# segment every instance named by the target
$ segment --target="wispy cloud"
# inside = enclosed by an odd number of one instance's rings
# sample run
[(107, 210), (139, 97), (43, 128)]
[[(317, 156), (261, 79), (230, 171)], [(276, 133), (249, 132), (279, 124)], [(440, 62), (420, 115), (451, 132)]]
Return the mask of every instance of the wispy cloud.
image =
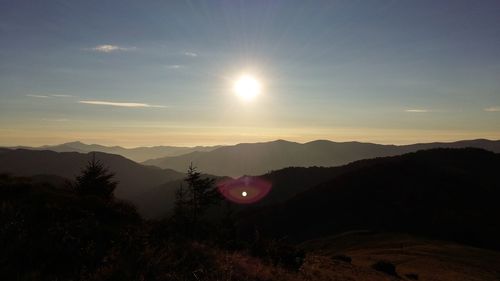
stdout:
[(153, 105), (145, 103), (125, 102), (114, 102), (108, 101), (88, 100), (82, 100), (78, 103), (96, 105), (112, 106), (119, 107), (140, 108), (164, 108), (167, 106), (159, 105)]
[(197, 53), (191, 52), (184, 52), (183, 54), (186, 56), (192, 57), (196, 57), (199, 55)]
[(405, 112), (412, 113), (425, 113), (430, 111), (426, 109), (425, 109), (406, 109)]
[(38, 94), (28, 94), (25, 96), (36, 98), (42, 98), (46, 99), (51, 98), (65, 98), (74, 97), (73, 95), (61, 94), (42, 94), (44, 95)]
[(172, 64), (174, 65), (167, 65), (166, 67), (170, 69), (179, 69), (185, 67), (182, 65)]
[(484, 109), (484, 111), (489, 112), (500, 112), (500, 106), (495, 106), (493, 107), (489, 107)]
[(36, 98), (50, 98), (50, 96), (44, 95), (28, 94), (25, 96)]
[(107, 53), (109, 53), (119, 51), (128, 51), (133, 50), (136, 48), (134, 47), (125, 47), (116, 45), (104, 44), (105, 45), (100, 45), (90, 48), (90, 50), (98, 52)]
[(74, 97), (73, 95), (61, 94), (53, 94), (50, 96), (55, 97), (60, 97), (65, 98), (70, 97)]

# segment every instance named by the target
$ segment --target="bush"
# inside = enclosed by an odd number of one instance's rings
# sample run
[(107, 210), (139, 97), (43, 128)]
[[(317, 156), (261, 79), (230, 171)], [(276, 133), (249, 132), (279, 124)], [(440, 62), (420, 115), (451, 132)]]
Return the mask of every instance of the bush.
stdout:
[(352, 262), (352, 258), (346, 255), (342, 254), (338, 255), (332, 256), (332, 259), (336, 261), (342, 261), (340, 262), (350, 263)]
[(305, 258), (305, 252), (299, 249), (293, 245), (281, 239), (280, 240), (274, 239), (269, 240), (258, 237), (250, 248), (252, 256), (260, 257), (268, 261), (275, 266), (281, 266), (288, 269), (293, 270), (299, 270), (303, 263)]
[(412, 273), (404, 275), (409, 279), (414, 280), (418, 280), (419, 278), (418, 274)]
[(372, 265), (372, 268), (376, 270), (387, 274), (390, 275), (398, 277), (398, 275), (396, 271), (396, 267), (393, 263), (386, 261), (379, 261)]

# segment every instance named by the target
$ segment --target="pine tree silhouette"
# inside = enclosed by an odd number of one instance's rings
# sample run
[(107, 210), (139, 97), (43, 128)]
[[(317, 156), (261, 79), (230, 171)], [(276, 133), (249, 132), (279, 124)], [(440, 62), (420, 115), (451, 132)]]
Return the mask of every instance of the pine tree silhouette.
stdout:
[(186, 235), (194, 237), (197, 237), (205, 213), (210, 206), (220, 203), (221, 195), (217, 190), (215, 184), (215, 180), (211, 178), (206, 178), (202, 177), (201, 173), (197, 172), (196, 168), (191, 164), (188, 169), (186, 178), (184, 180), (188, 186), (184, 187), (182, 185), (176, 194), (176, 200), (174, 210), (174, 219), (181, 231), (186, 231)]
[(77, 193), (83, 196), (94, 196), (99, 197), (106, 200), (111, 200), (114, 198), (113, 193), (118, 183), (118, 182), (113, 180), (115, 175), (108, 170), (101, 162), (95, 159), (95, 154), (94, 152), (92, 160), (88, 162), (87, 166), (82, 170), (81, 175), (76, 177), (76, 181), (75, 188)]

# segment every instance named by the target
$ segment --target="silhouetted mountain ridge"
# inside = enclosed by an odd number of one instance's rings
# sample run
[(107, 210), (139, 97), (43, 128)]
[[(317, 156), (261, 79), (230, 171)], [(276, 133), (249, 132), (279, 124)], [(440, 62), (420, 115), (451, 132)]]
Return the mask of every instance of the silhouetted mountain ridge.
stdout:
[(379, 157), (399, 155), (420, 150), (440, 147), (447, 148), (456, 148), (473, 147), (486, 149), (495, 152), (500, 152), (500, 141), (495, 141), (481, 139), (444, 143), (429, 143), (398, 146), (356, 142), (335, 142), (324, 140), (318, 140), (302, 144), (283, 140), (259, 143), (243, 143), (231, 146), (224, 146), (208, 152), (193, 152), (188, 154), (172, 157), (166, 157), (144, 161), (145, 164), (181, 171), (185, 170), (192, 163), (201, 170), (209, 174), (224, 176), (259, 175), (275, 170), (293, 166), (300, 167), (320, 166), (329, 167), (344, 165), (357, 160)]
[[(311, 167), (307, 168), (301, 167), (290, 167), (271, 172), (260, 177), (271, 182), (273, 186), (269, 194), (260, 201), (250, 205), (245, 205), (231, 204), (235, 211), (239, 211), (249, 209), (257, 209), (265, 206), (284, 202), (297, 194), (315, 186), (345, 171), (343, 168), (335, 167), (323, 168), (325, 167)], [(168, 182), (149, 190), (139, 196), (137, 206), (143, 215), (149, 218), (162, 218), (166, 216), (171, 212), (174, 205), (175, 193), (183, 183), (185, 184), (182, 179)], [(227, 178), (215, 178), (219, 181)]]
[(166, 182), (183, 178), (184, 174), (171, 170), (145, 166), (132, 161), (123, 157), (123, 156), (98, 152), (84, 154), (76, 152), (56, 152), (45, 150), (38, 151), (21, 149), (0, 149), (0, 173), (9, 173), (18, 176), (53, 175), (72, 180), (80, 173), (82, 168), (94, 157), (115, 173), (119, 184), (115, 192), (116, 196), (120, 198), (136, 202), (137, 195)]
[(498, 200), (500, 196), (500, 182), (498, 176), (500, 169), (500, 155), (480, 149), (466, 148), (468, 149), (436, 149), (420, 151), (399, 156), (358, 161), (344, 167), (355, 166), (357, 167), (303, 192), (281, 204), (269, 206), (250, 214), (242, 220), (243, 229), (256, 227), (266, 233), (279, 237), (285, 236), (300, 241), (358, 229), (404, 232), (452, 241), (457, 241), (487, 248), (500, 249), (500, 222), (498, 218), (500, 211)]
[(57, 152), (78, 152), (83, 153), (94, 152), (101, 152), (121, 155), (129, 159), (139, 162), (145, 161), (149, 159), (168, 156), (176, 156), (196, 151), (209, 151), (217, 148), (220, 146), (205, 146), (187, 147), (165, 146), (140, 147), (130, 148), (126, 148), (119, 146), (105, 146), (97, 144), (87, 144), (77, 141), (56, 145), (46, 145), (39, 147), (31, 147), (23, 146), (13, 147), (16, 148), (34, 150), (49, 150)]

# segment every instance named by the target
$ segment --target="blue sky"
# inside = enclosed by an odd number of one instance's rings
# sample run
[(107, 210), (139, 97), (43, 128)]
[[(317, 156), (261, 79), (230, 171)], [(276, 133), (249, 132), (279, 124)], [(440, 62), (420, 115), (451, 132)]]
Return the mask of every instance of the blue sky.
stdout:
[[(480, 138), (500, 139), (500, 2), (496, 1), (158, 1), (0, 1), (0, 145), (41, 145), (76, 140), (126, 146), (169, 144), (176, 145), (222, 144), (271, 140), (279, 138), (302, 142), (317, 139), (369, 141), (383, 143), (403, 143)], [(262, 83), (262, 93), (252, 102), (244, 102), (232, 92), (233, 82), (243, 73), (254, 75)]]

